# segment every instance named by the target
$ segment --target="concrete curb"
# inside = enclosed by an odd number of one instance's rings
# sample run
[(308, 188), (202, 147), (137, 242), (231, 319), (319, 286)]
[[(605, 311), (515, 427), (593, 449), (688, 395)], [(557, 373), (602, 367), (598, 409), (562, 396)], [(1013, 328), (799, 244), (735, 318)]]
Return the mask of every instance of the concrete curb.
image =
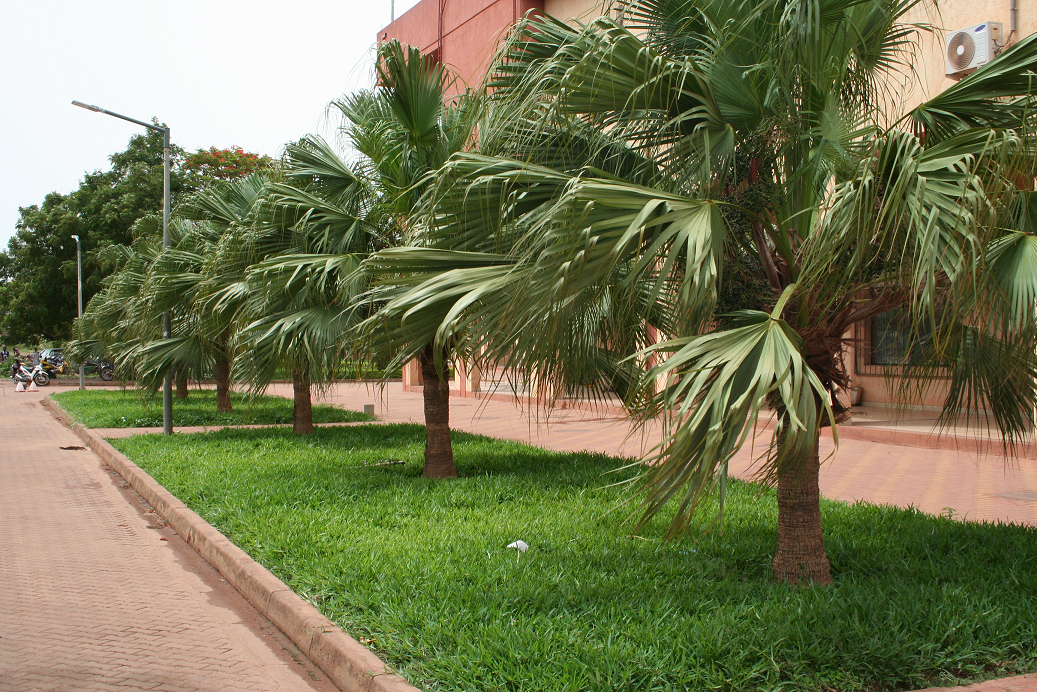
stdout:
[(378, 657), (300, 597), (269, 571), (250, 557), (105, 440), (77, 423), (72, 423), (69, 414), (47, 396), (41, 403), (128, 482), (182, 537), (259, 611), (287, 636), (344, 692), (421, 692), (400, 676), (390, 671)]

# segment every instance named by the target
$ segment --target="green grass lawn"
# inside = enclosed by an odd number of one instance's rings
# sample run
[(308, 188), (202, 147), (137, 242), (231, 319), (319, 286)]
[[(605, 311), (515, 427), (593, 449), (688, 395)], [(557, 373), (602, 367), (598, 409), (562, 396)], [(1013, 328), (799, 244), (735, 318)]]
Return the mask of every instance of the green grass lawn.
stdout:
[[(63, 391), (52, 396), (76, 421), (89, 428), (155, 427), (162, 426), (162, 404), (160, 395), (144, 400), (137, 391), (108, 390)], [(233, 412), (220, 414), (216, 409), (216, 394), (214, 390), (192, 390), (186, 400), (174, 399), (173, 410), (174, 426), (262, 424), (291, 424), (293, 419), (293, 402), (289, 399), (267, 395), (250, 398), (237, 393), (232, 393)], [(313, 418), (315, 423), (362, 421), (372, 420), (372, 416), (327, 405), (313, 405)]]
[[(835, 585), (831, 588), (794, 589), (771, 582), (770, 567), (775, 541), (776, 498), (765, 486), (732, 483), (722, 535), (704, 530), (711, 517), (704, 514), (688, 538), (663, 541), (664, 516), (631, 539), (619, 489), (603, 489), (618, 461), (600, 456), (555, 453), (454, 432), (459, 480), (429, 481), (419, 477), (424, 430), (416, 425), (328, 428), (303, 438), (284, 430), (231, 430), (191, 436), (143, 436), (111, 441), (181, 499), (418, 686), (428, 690), (488, 691), (743, 690), (907, 690), (967, 677), (991, 677), (1037, 668), (1037, 529), (967, 523), (892, 508), (824, 502), (824, 520)], [(525, 555), (504, 546), (520, 538), (531, 546)]]

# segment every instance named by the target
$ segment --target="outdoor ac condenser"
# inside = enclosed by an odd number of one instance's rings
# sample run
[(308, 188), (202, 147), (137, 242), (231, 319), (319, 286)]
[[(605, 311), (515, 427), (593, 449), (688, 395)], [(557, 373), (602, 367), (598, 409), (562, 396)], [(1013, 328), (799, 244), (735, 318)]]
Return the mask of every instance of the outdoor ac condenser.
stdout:
[(958, 30), (949, 32), (945, 35), (945, 50), (946, 76), (962, 76), (971, 72), (994, 59), (1004, 42), (1003, 25), (998, 22), (986, 22)]

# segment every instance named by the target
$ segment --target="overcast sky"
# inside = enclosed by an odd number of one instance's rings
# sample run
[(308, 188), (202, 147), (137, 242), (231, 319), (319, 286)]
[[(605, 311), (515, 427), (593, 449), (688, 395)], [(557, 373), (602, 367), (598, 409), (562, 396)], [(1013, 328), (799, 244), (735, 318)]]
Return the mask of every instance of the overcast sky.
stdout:
[[(282, 145), (313, 131), (328, 137), (337, 121), (326, 118), (327, 103), (346, 92), (372, 84), (375, 33), (390, 20), (390, 0), (179, 0), (175, 2), (112, 0), (0, 0), (0, 248), (5, 249), (18, 219), (18, 207), (39, 204), (49, 191), (69, 192), (77, 188), (85, 172), (109, 169), (107, 156), (126, 147), (130, 136), (141, 130), (133, 124), (71, 106), (73, 98), (145, 121), (155, 116), (170, 125), (173, 141), (186, 149), (237, 146), (256, 153), (277, 155)], [(397, 17), (419, 0), (396, 0)]]

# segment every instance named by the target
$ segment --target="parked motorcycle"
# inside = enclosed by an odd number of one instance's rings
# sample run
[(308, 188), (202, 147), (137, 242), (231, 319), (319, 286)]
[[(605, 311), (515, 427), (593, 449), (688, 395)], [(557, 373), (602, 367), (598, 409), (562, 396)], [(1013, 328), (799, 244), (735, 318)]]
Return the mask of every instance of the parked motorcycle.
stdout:
[(15, 381), (24, 383), (35, 382), (37, 386), (41, 387), (49, 385), (50, 377), (40, 366), (36, 366), (31, 370), (25, 365), (17, 361), (12, 367), (12, 377)]
[(43, 358), (40, 363), (41, 369), (52, 379), (57, 379), (59, 375), (66, 375), (70, 370), (68, 364), (63, 360)]
[(111, 381), (114, 377), (114, 365), (108, 360), (96, 358), (89, 358), (84, 361), (84, 372), (88, 372), (95, 369), (99, 377), (104, 381)]

